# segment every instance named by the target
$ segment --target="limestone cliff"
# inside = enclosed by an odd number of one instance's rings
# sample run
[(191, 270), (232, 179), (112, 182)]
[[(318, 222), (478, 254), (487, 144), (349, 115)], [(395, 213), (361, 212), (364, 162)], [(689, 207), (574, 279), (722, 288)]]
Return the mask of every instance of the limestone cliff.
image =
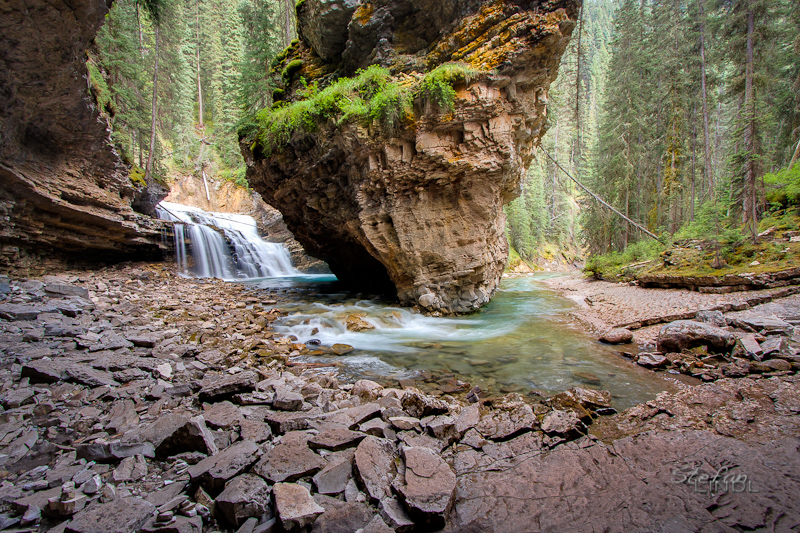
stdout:
[(323, 262), (308, 255), (286, 227), (279, 211), (265, 203), (257, 192), (243, 188), (230, 181), (207, 179), (208, 190), (200, 177), (187, 175), (177, 179), (171, 185), (167, 201), (200, 208), (207, 211), (245, 214), (253, 217), (256, 221), (260, 236), (266, 241), (283, 244), (291, 255), (293, 266), (302, 272), (311, 273), (328, 273), (328, 268)]
[[(403, 304), (417, 304), (430, 311), (469, 312), (488, 302), (497, 287), (508, 254), (502, 206), (518, 194), (519, 183), (545, 130), (548, 89), (575, 24), (579, 0), (544, 1), (428, 0), (306, 0), (299, 9), (301, 40), (288, 50), (273, 71), (281, 76), (285, 87), (274, 95), (287, 101), (276, 112), (304, 99), (314, 90), (375, 63), (389, 70), (396, 95), (409, 88), (413, 107), (391, 127), (365, 112), (366, 120), (348, 120), (346, 116), (303, 118), (304, 127), (294, 129), (286, 142), (275, 143), (264, 124), (272, 120), (268, 114), (260, 115), (261, 130), (241, 143), (248, 163), (248, 182), (282, 213), (287, 226), (308, 252), (326, 261), (339, 278), (354, 285), (395, 291)], [(424, 86), (426, 73), (455, 61), (474, 74), (452, 83), (455, 93), (450, 109), (414, 88)]]
[(0, 20), (0, 186), (0, 268), (35, 266), (43, 256), (85, 261), (160, 258), (158, 222), (134, 212), (130, 205), (138, 199), (116, 154), (108, 143), (107, 124), (101, 120), (87, 89), (86, 50), (104, 19), (111, 0), (6, 0), (3, 4)]

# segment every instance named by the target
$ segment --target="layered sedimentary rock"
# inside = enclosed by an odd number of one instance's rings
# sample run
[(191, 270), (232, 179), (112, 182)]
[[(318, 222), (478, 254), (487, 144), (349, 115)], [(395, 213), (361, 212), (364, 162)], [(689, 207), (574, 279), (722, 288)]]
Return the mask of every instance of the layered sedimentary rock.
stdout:
[(150, 219), (134, 212), (131, 206), (138, 197), (108, 140), (107, 125), (100, 117), (88, 92), (85, 52), (103, 21), (110, 3), (102, 0), (37, 0), (31, 1), (12, 0), (4, 2), (0, 19), (0, 176), (0, 267), (19, 266), (29, 259), (35, 264), (42, 255), (84, 260), (112, 260), (160, 257), (158, 229)]
[[(377, 0), (369, 3), (350, 0), (305, 0), (299, 11), (301, 41), (291, 47), (274, 72), (283, 72), (286, 100), (302, 98), (303, 80), (323, 86), (340, 76), (351, 76), (359, 69), (375, 64), (388, 68), (399, 83), (413, 83), (438, 66), (456, 61), (483, 72), (474, 81), (457, 84), (453, 111), (443, 112), (416, 95), (413, 116), (391, 134), (379, 125), (353, 121), (319, 121), (312, 133), (295, 133), (289, 142), (267, 152), (247, 141), (241, 143), (249, 164), (248, 181), (283, 214), (287, 226), (309, 253), (326, 261), (339, 278), (354, 285), (395, 291), (403, 304), (417, 304), (428, 311), (469, 312), (488, 302), (496, 289), (509, 251), (504, 232), (503, 205), (518, 195), (519, 183), (545, 130), (548, 89), (575, 24), (579, 0), (533, 1)], [(325, 29), (325, 39), (317, 39), (320, 27)]]

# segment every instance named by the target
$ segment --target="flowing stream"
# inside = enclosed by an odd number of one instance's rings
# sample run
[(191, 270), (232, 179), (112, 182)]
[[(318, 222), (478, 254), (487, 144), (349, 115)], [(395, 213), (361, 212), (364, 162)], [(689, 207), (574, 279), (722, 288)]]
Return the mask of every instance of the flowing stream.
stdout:
[[(351, 379), (366, 378), (422, 379), (453, 374), (458, 379), (497, 393), (536, 391), (548, 396), (577, 385), (610, 390), (615, 408), (623, 409), (653, 398), (659, 392), (674, 387), (671, 381), (639, 366), (620, 355), (620, 349), (599, 343), (568, 320), (567, 313), (574, 304), (545, 287), (541, 282), (545, 274), (504, 279), (492, 302), (475, 314), (459, 317), (432, 317), (384, 302), (341, 291), (331, 275), (278, 280), (248, 280), (244, 283), (266, 287), (287, 286), (287, 281), (306, 288), (296, 303), (279, 305), (290, 314), (276, 321), (275, 329), (288, 335), (294, 335), (302, 342), (318, 340), (325, 347), (338, 343), (352, 345), (357, 350), (345, 356), (305, 356), (293, 359), (316, 363), (337, 362), (338, 372)], [(347, 327), (348, 319), (353, 323), (354, 317), (374, 328), (351, 332)]]
[(546, 288), (541, 282), (544, 275), (505, 278), (491, 303), (472, 315), (460, 317), (432, 317), (373, 298), (342, 290), (333, 275), (305, 275), (294, 269), (283, 245), (264, 242), (258, 235), (255, 221), (250, 216), (210, 212), (164, 201), (157, 210), (162, 218), (174, 221), (176, 256), (181, 273), (198, 277), (215, 277), (292, 293), (292, 303), (279, 305), (290, 314), (274, 322), (276, 331), (297, 337), (300, 342), (328, 346), (344, 343), (356, 349), (345, 356), (300, 356), (300, 361), (334, 364), (344, 379), (412, 380), (455, 384), (456, 379), (495, 393), (534, 391), (547, 396), (579, 385), (610, 390), (615, 408), (622, 409), (653, 398), (658, 392), (672, 388), (670, 381), (636, 365), (619, 354), (619, 349), (601, 344), (573, 324), (566, 315), (574, 304)]

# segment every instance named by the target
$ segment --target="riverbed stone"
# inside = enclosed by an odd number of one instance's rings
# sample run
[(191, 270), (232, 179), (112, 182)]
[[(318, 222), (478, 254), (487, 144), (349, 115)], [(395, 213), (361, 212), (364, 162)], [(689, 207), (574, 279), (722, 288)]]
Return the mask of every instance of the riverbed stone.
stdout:
[(600, 341), (609, 344), (626, 344), (632, 342), (633, 338), (633, 334), (630, 330), (622, 328), (613, 328), (605, 333), (600, 337)]
[(191, 418), (175, 413), (167, 413), (149, 425), (125, 435), (124, 443), (139, 443), (148, 442), (152, 444), (158, 457), (167, 457), (184, 452), (195, 451), (210, 455), (214, 455), (218, 451), (213, 435), (206, 425), (202, 414)]
[(639, 354), (636, 360), (636, 363), (644, 367), (653, 369), (668, 366), (669, 360), (664, 355), (657, 353), (645, 353), (647, 352)]
[(353, 456), (346, 455), (332, 460), (321, 470), (314, 475), (313, 480), (316, 489), (320, 494), (331, 495), (339, 494), (345, 491), (348, 483), (353, 478)]
[(449, 407), (444, 401), (422, 393), (419, 389), (409, 388), (404, 391), (401, 401), (404, 410), (413, 417), (421, 418), (432, 415), (445, 414), (449, 411)]
[(397, 457), (393, 443), (385, 439), (367, 435), (358, 446), (355, 453), (355, 468), (358, 478), (363, 486), (367, 495), (374, 503), (391, 495), (390, 487), (396, 470), (394, 462)]
[(522, 403), (509, 410), (495, 410), (488, 412), (481, 417), (479, 422), (474, 428), (487, 439), (505, 439), (518, 433), (534, 429), (538, 424), (537, 419), (530, 405)]
[(198, 481), (203, 486), (214, 492), (221, 490), (225, 486), (225, 482), (248, 468), (257, 460), (259, 448), (253, 441), (244, 440), (234, 444), (215, 455), (206, 458), (187, 469), (192, 481)]
[(242, 474), (227, 482), (223, 491), (215, 500), (215, 507), (229, 523), (239, 527), (249, 518), (254, 517), (258, 518), (268, 510), (270, 503), (270, 489), (266, 482), (260, 477), (252, 474)]
[(308, 440), (308, 445), (313, 449), (324, 449), (334, 451), (338, 451), (357, 446), (360, 441), (367, 436), (364, 432), (347, 430), (345, 427), (328, 427)]
[(276, 483), (273, 488), (276, 511), (279, 519), (286, 530), (298, 529), (312, 524), (325, 510), (315, 502), (306, 488), (300, 485), (292, 483)]
[(688, 320), (679, 320), (663, 326), (659, 332), (658, 343), (660, 351), (676, 352), (702, 345), (708, 346), (709, 350), (718, 351), (724, 351), (732, 348), (736, 340), (735, 335), (729, 331), (705, 323)]
[(235, 405), (228, 401), (215, 402), (217, 403), (203, 405), (203, 416), (207, 425), (215, 429), (227, 429), (239, 425), (243, 417), (242, 413)]
[(107, 533), (113, 531), (117, 533), (135, 533), (141, 530), (145, 523), (155, 514), (156, 510), (154, 505), (138, 497), (129, 497), (125, 498), (118, 498), (106, 503), (89, 508), (77, 514), (66, 526), (65, 531), (69, 533)]
[(428, 527), (435, 529), (444, 527), (444, 518), (453, 503), (453, 498), (456, 485), (456, 476), (451, 467), (437, 454), (428, 448), (418, 447), (404, 447), (402, 452), (405, 464), (404, 482), (395, 485), (409, 514), (416, 523), (424, 523)]
[(414, 522), (397, 499), (393, 497), (386, 497), (379, 502), (380, 515), (385, 522), (391, 529), (397, 533), (409, 533), (416, 527)]
[(355, 382), (351, 394), (360, 398), (368, 402), (377, 400), (380, 397), (383, 386), (371, 380), (362, 379)]
[(258, 374), (250, 369), (236, 374), (223, 376), (202, 388), (199, 393), (199, 399), (202, 401), (212, 401), (236, 394), (253, 391), (258, 380)]
[(373, 513), (368, 505), (358, 502), (343, 502), (335, 507), (329, 506), (322, 515), (318, 517), (313, 526), (311, 533), (352, 533), (364, 527), (369, 524), (373, 517)]
[(586, 433), (586, 427), (574, 411), (566, 410), (553, 410), (544, 417), (541, 424), (542, 431), (552, 436), (557, 436), (565, 438), (572, 438)]
[(291, 482), (307, 476), (311, 476), (326, 466), (327, 462), (309, 448), (306, 439), (301, 435), (288, 434), (283, 436), (284, 440), (271, 449), (266, 451), (253, 468), (254, 472), (273, 483), (286, 482)]
[(303, 404), (304, 399), (301, 394), (292, 390), (287, 387), (276, 387), (274, 399), (272, 404), (275, 409), (286, 411), (299, 411)]

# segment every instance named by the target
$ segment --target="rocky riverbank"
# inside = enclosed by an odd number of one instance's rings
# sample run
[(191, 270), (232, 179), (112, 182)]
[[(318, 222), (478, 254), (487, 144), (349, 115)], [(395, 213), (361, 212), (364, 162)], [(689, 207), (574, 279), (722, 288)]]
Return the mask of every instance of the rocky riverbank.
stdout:
[[(612, 417), (608, 393), (577, 388), (535, 403), (517, 394), (495, 396), (470, 388), (451, 376), (431, 376), (429, 383), (339, 382), (335, 367), (320, 368), (292, 361), (300, 353), (335, 351), (333, 347), (306, 346), (271, 330), (292, 291), (255, 289), (225, 282), (182, 279), (161, 265), (140, 264), (93, 272), (77, 272), (31, 280), (0, 279), (0, 394), (4, 411), (0, 415), (0, 528), (22, 531), (136, 531), (169, 532), (232, 531), (445, 531), (654, 530), (670, 531), (792, 528), (800, 523), (798, 504), (800, 391), (794, 371), (726, 378), (666, 395)], [(698, 476), (724, 470), (746, 483), (717, 485), (710, 495)], [(781, 332), (790, 340), (794, 329)]]

